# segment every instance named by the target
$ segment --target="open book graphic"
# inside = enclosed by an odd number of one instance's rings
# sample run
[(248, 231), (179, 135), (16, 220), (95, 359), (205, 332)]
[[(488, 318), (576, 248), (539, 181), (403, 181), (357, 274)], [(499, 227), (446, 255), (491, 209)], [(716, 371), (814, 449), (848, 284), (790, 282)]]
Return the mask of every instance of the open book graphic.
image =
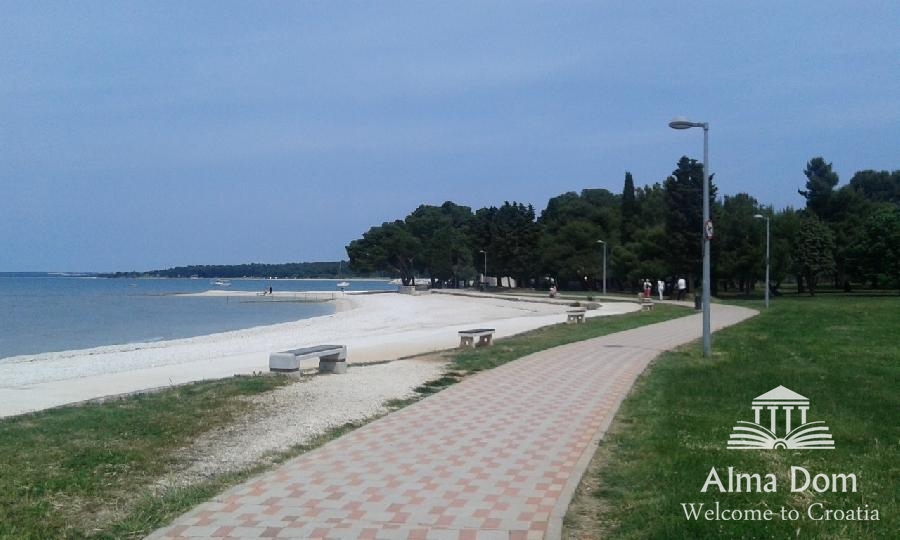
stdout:
[(776, 449), (780, 448), (793, 449), (834, 449), (834, 443), (831, 434), (827, 433), (828, 429), (822, 421), (809, 422), (794, 429), (782, 438), (777, 437), (772, 431), (761, 425), (752, 422), (738, 421), (738, 425), (734, 427), (728, 442), (728, 449)]

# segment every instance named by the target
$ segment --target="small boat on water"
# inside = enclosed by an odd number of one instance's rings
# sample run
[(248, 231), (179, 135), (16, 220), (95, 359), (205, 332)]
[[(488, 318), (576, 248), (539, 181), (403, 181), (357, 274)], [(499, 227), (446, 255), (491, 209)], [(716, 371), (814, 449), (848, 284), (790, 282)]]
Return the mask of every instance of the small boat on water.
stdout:
[(350, 283), (346, 281), (341, 281), (336, 284), (336, 286), (342, 290), (342, 291), (350, 286)]
[(223, 287), (227, 287), (231, 286), (231, 285), (230, 281), (224, 280), (216, 280), (212, 282), (213, 285)]

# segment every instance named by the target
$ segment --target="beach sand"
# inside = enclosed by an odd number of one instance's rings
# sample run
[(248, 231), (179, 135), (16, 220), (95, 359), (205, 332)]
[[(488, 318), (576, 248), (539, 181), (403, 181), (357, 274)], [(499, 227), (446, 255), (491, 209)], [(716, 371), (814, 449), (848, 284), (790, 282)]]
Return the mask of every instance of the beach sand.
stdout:
[[(349, 364), (393, 360), (412, 355), (457, 347), (459, 340), (457, 331), (475, 327), (496, 328), (495, 337), (504, 337), (540, 327), (565, 321), (566, 306), (562, 304), (511, 301), (503, 298), (438, 294), (407, 295), (388, 293), (384, 294), (347, 294), (336, 301), (338, 309), (331, 315), (262, 327), (169, 341), (133, 344), (14, 357), (0, 362), (0, 417), (9, 416), (99, 398), (143, 391), (191, 382), (268, 371), (268, 356), (271, 352), (322, 344), (342, 344), (347, 346)], [(598, 310), (588, 312), (589, 317), (622, 313), (639, 309), (634, 303), (606, 303)], [(300, 368), (316, 368), (318, 360), (308, 360)]]

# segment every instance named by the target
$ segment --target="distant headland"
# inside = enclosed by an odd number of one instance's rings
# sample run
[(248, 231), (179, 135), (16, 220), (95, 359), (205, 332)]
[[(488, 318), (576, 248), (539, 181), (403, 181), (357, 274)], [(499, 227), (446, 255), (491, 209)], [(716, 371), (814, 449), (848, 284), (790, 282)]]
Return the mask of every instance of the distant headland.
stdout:
[(100, 277), (121, 278), (198, 278), (202, 279), (219, 278), (267, 278), (290, 279), (305, 279), (320, 278), (329, 279), (366, 277), (350, 270), (347, 261), (327, 261), (323, 262), (309, 262), (272, 264), (254, 263), (234, 265), (195, 265), (174, 267), (166, 269), (142, 272), (134, 271), (96, 274)]

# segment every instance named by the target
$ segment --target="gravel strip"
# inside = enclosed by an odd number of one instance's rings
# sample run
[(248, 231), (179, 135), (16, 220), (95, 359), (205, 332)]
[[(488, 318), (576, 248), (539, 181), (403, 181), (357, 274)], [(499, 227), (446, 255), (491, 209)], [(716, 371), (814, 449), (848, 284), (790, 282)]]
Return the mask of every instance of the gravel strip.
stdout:
[(272, 455), (311, 440), (332, 428), (380, 415), (388, 411), (384, 403), (393, 399), (402, 399), (417, 395), (413, 389), (430, 380), (439, 378), (445, 371), (448, 362), (436, 356), (399, 360), (384, 364), (349, 366), (346, 375), (317, 375), (302, 378), (296, 383), (247, 399), (254, 406), (252, 412), (234, 424), (205, 434), (183, 451), (183, 457), (189, 464), (186, 468), (169, 475), (158, 484), (162, 488), (189, 485), (224, 473), (240, 471), (254, 465), (267, 462)]

